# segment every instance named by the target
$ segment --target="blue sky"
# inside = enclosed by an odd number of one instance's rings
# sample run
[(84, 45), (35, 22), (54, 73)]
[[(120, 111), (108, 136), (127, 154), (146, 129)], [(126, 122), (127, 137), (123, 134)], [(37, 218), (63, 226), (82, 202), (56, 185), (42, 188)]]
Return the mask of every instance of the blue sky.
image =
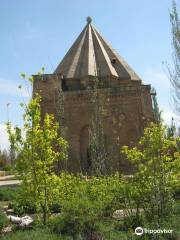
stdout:
[[(172, 61), (171, 36), (171, 29), (169, 17), (169, 12), (171, 8), (171, 0), (128, 0), (124, 1), (120, 0), (93, 0), (89, 1), (81, 0), (33, 0), (29, 1), (19, 0), (1, 0), (0, 5), (0, 102), (0, 146), (3, 148), (7, 146), (7, 138), (4, 128), (4, 124), (8, 118), (15, 124), (22, 124), (22, 111), (20, 110), (19, 103), (22, 98), (27, 99), (27, 93), (20, 94), (17, 88), (18, 84), (23, 82), (20, 75), (23, 72), (29, 75), (37, 73), (44, 65), (46, 73), (52, 73), (60, 61), (81, 31), (86, 23), (86, 18), (89, 14), (93, 20), (93, 24), (110, 44), (111, 44), (138, 74), (142, 79), (144, 83), (151, 84), (157, 89), (159, 105), (164, 112), (164, 117), (167, 122), (173, 116), (172, 109), (170, 102), (170, 86), (166, 66), (161, 63), (167, 61), (170, 65)], [(10, 103), (8, 114), (6, 104)]]

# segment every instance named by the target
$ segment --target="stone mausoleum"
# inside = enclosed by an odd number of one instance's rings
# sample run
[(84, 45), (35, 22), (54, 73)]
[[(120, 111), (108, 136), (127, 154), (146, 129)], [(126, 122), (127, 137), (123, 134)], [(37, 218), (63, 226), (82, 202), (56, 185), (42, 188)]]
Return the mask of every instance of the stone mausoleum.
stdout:
[(104, 112), (103, 119), (103, 124), (104, 134), (106, 141), (106, 151), (111, 157), (111, 162), (113, 170), (119, 170), (128, 173), (132, 170), (130, 164), (123, 157), (120, 152), (120, 147), (124, 145), (135, 145), (142, 134), (144, 128), (148, 121), (153, 120), (153, 116), (151, 96), (151, 89), (150, 85), (144, 85), (141, 79), (117, 52), (111, 46), (101, 35), (92, 24), (92, 19), (88, 16), (86, 25), (74, 43), (55, 70), (53, 74), (43, 74), (42, 79), (36, 74), (33, 89), (33, 93), (38, 92), (42, 97), (42, 113), (53, 113), (58, 120), (58, 111), (60, 111), (61, 118), (65, 129), (65, 137), (69, 144), (69, 157), (66, 166), (67, 170), (74, 172), (84, 171), (88, 173), (91, 166), (91, 161), (88, 156), (89, 132), (92, 116), (92, 102), (89, 98), (88, 90), (87, 86), (91, 86), (95, 79), (98, 79), (101, 83), (99, 90), (104, 97), (105, 101), (103, 108)]

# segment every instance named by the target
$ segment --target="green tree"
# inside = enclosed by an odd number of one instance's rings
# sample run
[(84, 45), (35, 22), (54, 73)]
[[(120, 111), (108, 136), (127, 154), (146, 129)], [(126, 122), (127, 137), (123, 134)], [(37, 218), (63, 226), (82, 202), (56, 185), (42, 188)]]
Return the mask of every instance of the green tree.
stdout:
[(90, 127), (90, 140), (88, 152), (92, 162), (91, 171), (92, 174), (99, 175), (103, 175), (109, 173), (110, 173), (109, 157), (107, 152), (105, 140), (104, 127), (104, 107), (105, 103), (104, 94), (102, 91), (102, 84), (100, 79), (96, 78), (95, 78), (92, 86), (89, 87), (89, 96), (91, 104), (92, 109), (92, 113)]
[(173, 210), (173, 187), (176, 181), (178, 181), (178, 177), (180, 166), (180, 157), (177, 144), (178, 140), (172, 137), (167, 138), (166, 129), (162, 124), (157, 124), (151, 123), (150, 126), (145, 129), (144, 134), (140, 140), (137, 147), (131, 148), (124, 146), (122, 151), (127, 157), (136, 167), (136, 172), (128, 185), (128, 190), (126, 196), (128, 200), (127, 203), (130, 202), (126, 207), (131, 209), (133, 208), (137, 208), (137, 214), (140, 207), (144, 210), (146, 222), (151, 224), (158, 229), (171, 215)]
[(173, 59), (174, 65), (173, 70), (169, 70), (171, 83), (174, 90), (173, 99), (174, 105), (175, 103), (175, 108), (176, 112), (180, 115), (180, 21), (177, 7), (175, 1), (173, 1), (172, 10), (170, 14), (170, 18), (172, 30), (172, 36), (173, 54)]
[[(65, 140), (66, 135), (67, 127), (65, 124), (65, 120), (64, 105), (65, 101), (64, 92), (64, 87), (63, 85), (64, 79), (63, 75), (60, 75), (56, 74), (56, 78), (59, 83), (56, 87), (55, 85), (54, 97), (55, 96), (54, 102), (55, 112), (56, 118), (60, 125), (59, 132), (59, 133)], [(60, 174), (61, 170), (62, 169), (67, 170), (67, 163), (66, 159), (65, 161), (60, 160), (57, 164), (57, 169), (56, 171), (58, 175)]]
[(157, 100), (157, 94), (155, 89), (153, 87), (151, 90), (151, 94), (153, 109), (154, 118), (156, 123), (160, 123), (161, 121), (161, 112), (160, 112)]
[[(32, 201), (36, 204), (37, 209), (42, 213), (43, 217), (43, 223), (46, 224), (49, 211), (49, 207), (53, 200), (54, 192), (52, 192), (56, 190), (56, 186), (58, 178), (55, 174), (55, 166), (58, 161), (66, 159), (67, 142), (58, 134), (59, 124), (54, 121), (53, 115), (45, 114), (42, 119), (41, 108), (41, 97), (37, 95), (27, 104), (21, 104), (25, 111), (24, 116), (24, 125), (23, 130), (18, 127), (12, 128), (10, 121), (7, 124), (7, 128), (11, 145), (12, 145), (14, 150), (17, 157), (16, 162), (16, 168), (18, 172), (21, 176), (23, 180), (22, 187), (24, 189), (25, 197)], [(30, 78), (30, 82), (33, 83), (33, 78)]]
[(171, 123), (168, 127), (167, 125), (167, 138), (171, 137), (175, 137), (176, 131), (176, 127), (174, 122), (174, 118), (172, 116)]
[(0, 168), (4, 168), (6, 166), (10, 163), (10, 158), (9, 154), (5, 148), (2, 152), (0, 148)]
[(122, 192), (123, 186), (123, 181), (122, 176), (118, 174), (109, 176), (87, 177), (80, 175), (66, 174), (62, 173), (60, 176), (59, 187), (59, 195), (57, 195), (57, 200), (61, 207), (61, 213), (57, 216), (53, 216), (51, 224), (52, 228), (58, 233), (64, 233), (71, 234), (75, 237), (72, 239), (102, 239), (93, 237), (99, 232), (99, 223), (104, 221), (108, 218), (111, 217), (114, 210), (119, 209), (121, 205), (121, 201), (120, 197)]

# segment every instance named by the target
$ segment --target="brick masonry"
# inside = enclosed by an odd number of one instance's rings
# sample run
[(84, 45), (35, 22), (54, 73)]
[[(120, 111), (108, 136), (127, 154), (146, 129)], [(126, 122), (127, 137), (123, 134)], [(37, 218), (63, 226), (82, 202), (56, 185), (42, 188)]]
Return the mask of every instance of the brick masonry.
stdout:
[[(112, 86), (105, 87), (99, 90), (103, 97), (104, 101), (103, 108), (104, 112), (103, 119), (104, 132), (106, 140), (106, 149), (111, 161), (111, 165), (115, 171), (118, 170), (128, 173), (132, 173), (132, 166), (124, 158), (120, 153), (120, 148), (124, 145), (134, 146), (142, 134), (144, 127), (148, 121), (153, 120), (153, 116), (150, 89), (150, 85), (144, 85), (139, 81), (121, 81), (117, 79), (112, 79)], [(88, 171), (87, 167), (88, 165), (87, 160), (87, 151), (89, 140), (89, 136), (88, 129), (91, 124), (92, 114), (92, 103), (89, 98), (89, 90), (83, 89), (79, 82), (79, 90), (74, 90), (64, 91), (64, 118), (63, 123), (65, 127), (65, 137), (69, 144), (69, 157), (67, 163), (67, 170), (73, 172)], [(57, 120), (59, 119), (58, 115), (57, 96), (57, 89), (62, 87), (61, 77), (56, 74), (50, 74), (48, 75), (43, 75), (43, 80), (40, 80), (38, 76), (34, 76), (35, 78), (33, 89), (34, 93), (37, 92), (42, 96), (42, 110), (43, 114), (48, 113), (54, 114)]]

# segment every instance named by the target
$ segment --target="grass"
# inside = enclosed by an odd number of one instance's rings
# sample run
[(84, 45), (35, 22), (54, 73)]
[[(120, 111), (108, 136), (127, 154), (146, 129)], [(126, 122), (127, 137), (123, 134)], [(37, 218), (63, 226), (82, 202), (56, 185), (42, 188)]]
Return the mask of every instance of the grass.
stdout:
[[(1, 236), (1, 240), (73, 240), (73, 237), (65, 235), (60, 235), (53, 233), (48, 229), (42, 228), (41, 229), (37, 227), (38, 228), (36, 228), (32, 230), (21, 230), (15, 231), (4, 236)], [(149, 239), (147, 235), (144, 235), (140, 237), (135, 235), (133, 231), (132, 230), (126, 231), (120, 231), (115, 223), (115, 221), (108, 221), (100, 224), (100, 228), (99, 229), (104, 240), (121, 240), (119, 239), (126, 240), (136, 240), (140, 239), (147, 240)], [(179, 226), (178, 228), (180, 222), (178, 222), (176, 217), (175, 222), (174, 229), (178, 230)], [(176, 231), (175, 237), (176, 236), (175, 238), (165, 238), (167, 239), (180, 239)], [(163, 239), (165, 239), (164, 238), (160, 238)], [(179, 220), (180, 221), (180, 217)]]
[[(70, 236), (59, 235), (51, 232), (51, 231), (45, 228), (41, 229), (37, 226), (31, 230), (15, 231), (4, 236), (0, 236), (0, 239), (5, 240), (58, 240), (70, 240), (74, 239)], [(118, 239), (127, 240), (133, 240), (140, 239), (139, 237), (134, 234), (132, 230), (126, 231), (122, 231), (122, 228), (120, 228), (121, 222), (119, 221), (110, 220), (105, 222), (100, 223), (99, 230), (100, 234), (101, 233), (105, 240), (120, 240)], [(172, 219), (172, 228), (175, 234), (175, 238), (172, 239), (180, 239), (180, 200), (176, 200), (175, 205), (175, 215)], [(12, 201), (15, 197), (20, 188), (12, 188), (8, 187), (6, 188), (0, 188), (0, 206), (2, 202), (4, 206), (7, 200), (8, 201)], [(146, 240), (147, 236), (144, 235), (141, 239)]]
[[(100, 231), (102, 234), (105, 240), (120, 240), (118, 239), (127, 240), (135, 240), (142, 239), (144, 240), (149, 239), (147, 235), (144, 235), (140, 237), (135, 235), (133, 231), (132, 230), (126, 231), (122, 231), (121, 229), (121, 225), (124, 223), (121, 221), (115, 221), (111, 220), (106, 222), (100, 223), (99, 228), (100, 226)], [(173, 239), (179, 240), (180, 238), (180, 200), (177, 200), (175, 203), (175, 216), (172, 217), (172, 221), (169, 227), (169, 229), (171, 229), (173, 230), (173, 234), (172, 238), (169, 237), (171, 236), (163, 236), (167, 238), (163, 238), (163, 237), (161, 239)], [(168, 225), (166, 228), (168, 229)]]
[(176, 215), (175, 215), (173, 223), (174, 231), (175, 231), (177, 236), (178, 236), (178, 239), (180, 239), (180, 199), (176, 201), (175, 204), (175, 211)]
[(17, 231), (13, 232), (1, 237), (1, 240), (72, 240), (72, 238), (67, 236), (62, 236), (55, 234), (51, 233), (48, 229), (38, 229), (40, 228), (32, 230)]
[(149, 240), (149, 238), (145, 235), (140, 237), (135, 235), (134, 231), (132, 229), (126, 230), (119, 230), (122, 228), (119, 226), (123, 224), (123, 221), (120, 221), (110, 220), (99, 224), (99, 229), (102, 235), (104, 240), (137, 240), (141, 239), (145, 240)]
[(180, 199), (176, 201), (175, 204), (175, 211), (180, 217)]
[[(69, 236), (62, 235), (58, 235), (51, 232), (47, 229), (38, 229), (40, 228), (32, 230), (17, 231), (13, 232), (1, 237), (1, 240), (73, 240), (73, 237)], [(104, 240), (121, 240), (119, 239), (128, 240), (135, 240), (139, 238), (137, 238), (131, 234), (124, 233), (122, 232), (112, 231), (114, 232), (109, 232), (107, 231), (111, 229), (107, 228), (109, 227), (104, 225), (104, 226), (106, 229), (106, 234), (103, 234)]]
[(9, 201), (14, 200), (19, 190), (19, 188), (17, 187), (14, 188), (10, 187), (2, 187), (4, 188), (0, 188), (0, 201)]

